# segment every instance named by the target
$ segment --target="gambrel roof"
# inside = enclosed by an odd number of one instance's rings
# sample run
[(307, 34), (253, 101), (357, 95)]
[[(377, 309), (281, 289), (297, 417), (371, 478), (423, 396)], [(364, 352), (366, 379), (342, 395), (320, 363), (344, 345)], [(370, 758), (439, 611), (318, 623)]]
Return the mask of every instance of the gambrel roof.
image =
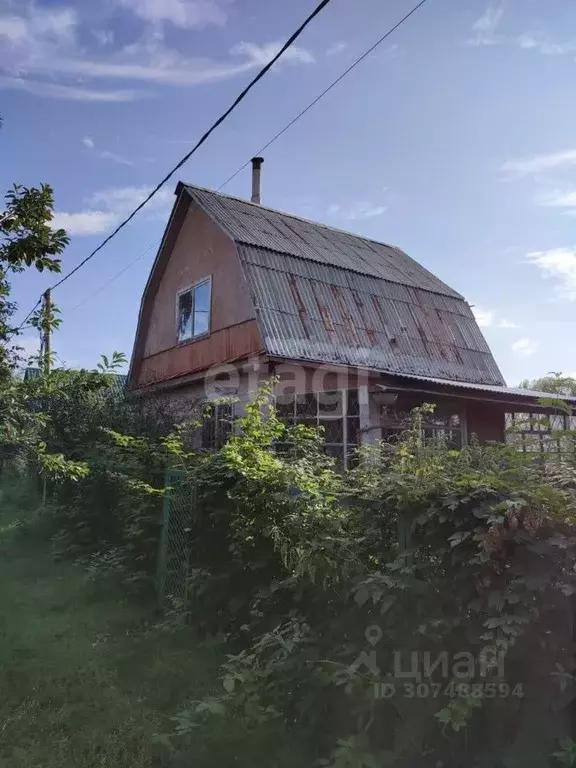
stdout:
[(384, 372), (434, 377), (442, 380), (501, 386), (505, 383), (471, 310), (462, 296), (398, 248), (233, 197), (190, 185), (179, 185), (178, 191), (187, 193), (235, 243), (249, 288), (266, 353), (271, 356), (305, 361), (355, 366)]

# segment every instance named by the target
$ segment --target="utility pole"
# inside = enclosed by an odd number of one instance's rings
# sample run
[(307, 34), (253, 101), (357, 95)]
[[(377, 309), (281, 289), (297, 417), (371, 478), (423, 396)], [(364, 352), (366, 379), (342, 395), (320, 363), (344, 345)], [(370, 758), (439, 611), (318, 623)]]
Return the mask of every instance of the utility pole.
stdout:
[(51, 289), (47, 289), (44, 294), (43, 328), (42, 342), (44, 375), (50, 374), (51, 356), (51, 338), (52, 316)]
[[(42, 354), (43, 372), (44, 376), (48, 376), (50, 372), (51, 358), (51, 344), (52, 312), (51, 289), (47, 289), (44, 294), (44, 304), (42, 316)], [(42, 499), (42, 506), (45, 507), (47, 498), (47, 479), (45, 474), (43, 478)]]

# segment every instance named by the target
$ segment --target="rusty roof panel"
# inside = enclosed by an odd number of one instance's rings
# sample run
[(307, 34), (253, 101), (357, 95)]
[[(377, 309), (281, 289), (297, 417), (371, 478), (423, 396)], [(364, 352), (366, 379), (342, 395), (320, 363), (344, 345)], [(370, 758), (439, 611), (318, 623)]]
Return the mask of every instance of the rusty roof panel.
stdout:
[(334, 267), (278, 255), (263, 249), (239, 245), (238, 249), (252, 293), (267, 353), (273, 356), (362, 367), (394, 373), (402, 373), (497, 385), (504, 383), (470, 309), (462, 300), (435, 295), (441, 300), (437, 309), (429, 299), (429, 293), (368, 276), (354, 274)]
[(291, 215), (198, 187), (186, 186), (188, 193), (236, 242), (322, 264), (386, 280), (391, 283), (418, 288), (462, 300), (460, 295), (398, 248), (374, 241), (317, 223), (311, 222)]
[(402, 373), (490, 385), (504, 385), (502, 377), (470, 308), (461, 296), (397, 248), (197, 187), (186, 187), (193, 201), (200, 205), (236, 243), (254, 303), (266, 351), (271, 355), (320, 363), (339, 363), (395, 373)]

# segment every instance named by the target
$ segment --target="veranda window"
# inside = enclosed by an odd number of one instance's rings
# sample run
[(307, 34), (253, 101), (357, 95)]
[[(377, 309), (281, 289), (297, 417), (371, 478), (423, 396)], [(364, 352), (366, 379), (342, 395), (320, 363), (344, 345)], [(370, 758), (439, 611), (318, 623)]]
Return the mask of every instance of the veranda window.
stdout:
[(576, 451), (576, 416), (570, 416), (566, 414), (549, 414), (527, 412), (506, 413), (506, 442), (525, 453), (563, 453)]
[[(333, 391), (301, 394), (296, 395), (292, 394), (281, 395), (276, 398), (276, 408), (278, 417), (288, 425), (302, 424), (314, 427), (324, 427), (324, 445), (326, 453), (336, 458), (341, 466), (347, 468), (360, 442), (360, 420), (358, 390), (337, 390)], [(276, 446), (279, 451), (290, 451), (291, 445), (280, 443)]]
[[(435, 443), (453, 449), (460, 449), (463, 444), (463, 425), (461, 415), (441, 409), (431, 413), (423, 414), (421, 430), (421, 437), (424, 443), (430, 444)], [(388, 406), (382, 406), (381, 413), (382, 440), (391, 443), (397, 443), (411, 427), (413, 417), (411, 411)]]
[(218, 403), (208, 406), (209, 412), (204, 418), (202, 425), (202, 449), (209, 451), (218, 450), (226, 443), (232, 431), (234, 414), (233, 405), (229, 403)]

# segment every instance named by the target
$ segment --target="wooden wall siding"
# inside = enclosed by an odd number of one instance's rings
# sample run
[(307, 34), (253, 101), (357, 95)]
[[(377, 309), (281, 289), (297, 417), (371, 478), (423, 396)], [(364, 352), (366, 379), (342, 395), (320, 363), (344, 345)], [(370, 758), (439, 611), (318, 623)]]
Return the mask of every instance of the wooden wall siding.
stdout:
[(288, 362), (274, 362), (270, 373), (280, 379), (276, 388), (276, 393), (299, 393), (353, 389), (368, 385), (369, 373), (360, 369), (336, 368), (327, 364), (322, 366), (306, 366)]
[[(505, 407), (499, 404), (487, 402), (467, 402), (467, 430), (469, 440), (473, 434), (483, 443), (488, 442), (505, 442)], [(514, 410), (514, 406), (509, 406), (509, 410)]]
[[(218, 352), (226, 348), (226, 342), (214, 337), (215, 333), (255, 318), (255, 313), (234, 243), (210, 218), (204, 211), (191, 203), (187, 211), (175, 243), (169, 253), (163, 256), (164, 268), (159, 264), (159, 278), (151, 287), (151, 291), (155, 291), (141, 330), (145, 336), (143, 358), (147, 358), (173, 350), (174, 362), (159, 367), (163, 370), (180, 369), (182, 361), (190, 358), (190, 351), (182, 351), (177, 345), (176, 310), (176, 297), (178, 292), (205, 277), (212, 275), (212, 309), (211, 326), (212, 334), (207, 343), (216, 345), (214, 359)], [(232, 339), (229, 333), (221, 338)], [(207, 357), (203, 351), (197, 354)]]
[(260, 334), (256, 321), (251, 320), (246, 322), (213, 332), (209, 337), (177, 346), (147, 357), (142, 362), (136, 386), (138, 387), (203, 370), (219, 364), (239, 360), (259, 351), (261, 346)]

